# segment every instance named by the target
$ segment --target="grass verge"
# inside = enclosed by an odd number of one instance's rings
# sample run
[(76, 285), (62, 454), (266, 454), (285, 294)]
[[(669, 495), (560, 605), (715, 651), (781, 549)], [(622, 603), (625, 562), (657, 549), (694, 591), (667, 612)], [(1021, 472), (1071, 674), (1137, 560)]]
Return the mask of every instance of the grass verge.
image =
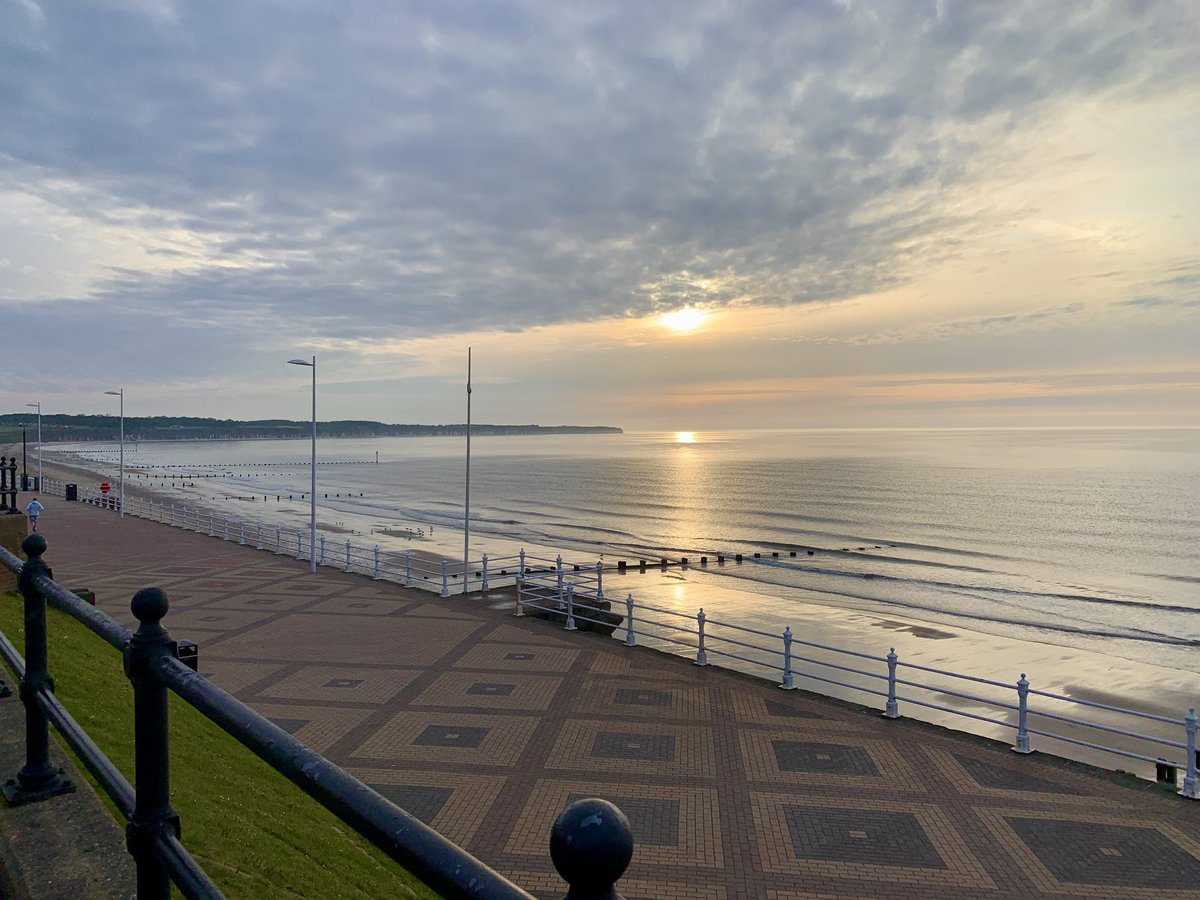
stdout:
[[(229, 898), (296, 897), (321, 898), (432, 898), (438, 896), (191, 707), (170, 694), (171, 803), (181, 818), (184, 844)], [(132, 689), (122, 670), (121, 656), (81, 624), (51, 608), (48, 621), (51, 672), (59, 699), (132, 784), (134, 777)], [(20, 651), (24, 645), (23, 608), (19, 594), (0, 594), (0, 629)]]

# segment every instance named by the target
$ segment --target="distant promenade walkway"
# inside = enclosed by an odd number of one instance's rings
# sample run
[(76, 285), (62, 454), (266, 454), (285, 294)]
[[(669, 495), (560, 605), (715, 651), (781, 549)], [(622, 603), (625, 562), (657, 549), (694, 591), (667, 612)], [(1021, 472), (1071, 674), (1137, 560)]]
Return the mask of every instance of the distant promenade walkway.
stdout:
[(1200, 897), (1200, 806), (1143, 783), (1127, 786), (1084, 767), (1039, 756), (1021, 757), (993, 743), (905, 720), (891, 721), (835, 702), (590, 635), (569, 635), (542, 622), (489, 609), (478, 596), (448, 599), (327, 569), (311, 575), (306, 562), (48, 497), (41, 525), (57, 582), (95, 590), (99, 607), (130, 626), (129, 599), (142, 586), (164, 587), (173, 605), (164, 623), (174, 636), (200, 643), (200, 672), (537, 895), (560, 898), (566, 887), (553, 872), (546, 849), (550, 823), (571, 799), (596, 795), (617, 802), (633, 823), (637, 845), (633, 864), (620, 886), (627, 899), (689, 900), (913, 897), (917, 898), (1048, 897), (1190, 898)]

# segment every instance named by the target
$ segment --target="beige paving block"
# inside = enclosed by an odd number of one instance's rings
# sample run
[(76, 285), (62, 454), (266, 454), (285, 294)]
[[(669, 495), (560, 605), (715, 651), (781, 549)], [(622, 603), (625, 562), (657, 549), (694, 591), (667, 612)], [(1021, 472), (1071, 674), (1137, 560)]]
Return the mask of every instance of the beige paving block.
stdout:
[(487, 673), (453, 671), (442, 674), (409, 705), (416, 707), (429, 706), (488, 709), (547, 710), (564, 681), (560, 676), (538, 675), (511, 672)]
[(283, 668), (282, 665), (238, 662), (216, 659), (209, 662), (202, 653), (198, 671), (223, 690), (234, 693), (261, 679), (273, 674)]
[(546, 765), (547, 770), (598, 771), (625, 773), (631, 775), (663, 775), (709, 777), (715, 775), (715, 753), (712, 733), (710, 728), (639, 721), (586, 721), (573, 719), (564, 722)]
[(213, 652), (225, 656), (320, 663), (339, 663), (347, 659), (370, 664), (415, 666), (432, 665), (480, 627), (477, 623), (413, 619), (405, 617), (372, 617), (336, 616), (296, 613), (283, 620), (268, 623), (247, 634), (233, 637), (213, 648)]
[[(805, 795), (752, 792), (750, 796), (755, 835), (765, 871), (783, 874), (802, 879), (835, 878), (873, 882), (877, 885), (907, 884), (994, 890), (996, 886), (985, 868), (971, 851), (943, 810), (934, 804), (910, 802), (891, 797), (875, 799), (818, 797)], [(874, 814), (904, 814), (917, 824), (940, 859), (941, 867), (907, 865), (882, 861), (865, 845), (861, 857), (843, 859), (826, 855), (806, 858), (798, 855), (793, 843), (786, 813), (788, 806), (829, 809), (831, 821), (840, 812), (860, 813), (868, 828)], [(890, 850), (900, 859), (906, 855), (902, 847)], [(867, 837), (866, 830), (855, 833)]]
[(555, 820), (574, 799), (596, 797), (607, 800), (622, 809), (634, 824), (642, 823), (643, 833), (635, 832), (633, 867), (674, 866), (720, 869), (724, 864), (721, 842), (721, 818), (716, 790), (712, 788), (688, 788), (631, 782), (599, 784), (593, 780), (565, 780), (545, 779), (535, 785), (505, 847), (505, 853), (539, 856), (545, 853), (546, 838)]
[(379, 729), (353, 752), (353, 757), (421, 761), (470, 766), (513, 766), (523, 752), (539, 722), (538, 718), (521, 716), (499, 716), (459, 713), (405, 711), (398, 714)]
[(347, 733), (362, 722), (371, 714), (371, 710), (344, 709), (261, 702), (256, 700), (248, 703), (255, 711), (271, 720), (309, 747), (319, 753), (324, 753)]
[(301, 701), (316, 700), (338, 702), (385, 704), (424, 671), (420, 669), (379, 668), (356, 667), (352, 665), (308, 666), (259, 692), (259, 697)]
[[(440, 809), (426, 823), (451, 841), (463, 846), (472, 840), (507, 780), (504, 776), (471, 774), (462, 772), (444, 773), (394, 767), (384, 768), (353, 766), (347, 770), (359, 780), (387, 794), (381, 787), (395, 785), (410, 788), (433, 788), (439, 796), (447, 794)], [(422, 819), (417, 810), (407, 810)]]
[(569, 671), (580, 651), (556, 647), (533, 647), (526, 645), (512, 645), (484, 643), (476, 646), (461, 655), (453, 664), (454, 668), (463, 668), (499, 671), (514, 671), (559, 673)]

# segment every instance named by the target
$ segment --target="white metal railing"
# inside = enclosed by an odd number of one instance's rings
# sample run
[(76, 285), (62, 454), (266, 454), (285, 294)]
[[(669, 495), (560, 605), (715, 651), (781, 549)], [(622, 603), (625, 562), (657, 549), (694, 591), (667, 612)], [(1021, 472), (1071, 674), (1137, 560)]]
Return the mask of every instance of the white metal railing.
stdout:
[[(1031, 737), (1156, 765), (1160, 779), (1174, 782), (1177, 770), (1184, 772), (1180, 795), (1200, 800), (1197, 772), (1197, 716), (1194, 706), (1178, 719), (1033, 689), (1025, 673), (1012, 683), (977, 677), (900, 660), (893, 647), (881, 657), (798, 638), (789, 627), (774, 632), (709, 618), (702, 608), (694, 615), (635, 601), (631, 593), (613, 607), (593, 585), (592, 575), (565, 571), (561, 565), (548, 571), (529, 571), (519, 580), (515, 616), (537, 614), (563, 624), (565, 631), (579, 630), (581, 621), (604, 628), (630, 647), (642, 643), (692, 658), (697, 666), (706, 666), (713, 655), (777, 678), (781, 689), (791, 690), (803, 685), (828, 694), (827, 686), (882, 699), (882, 715), (899, 719), (901, 703), (978, 721), (1014, 732), (1013, 750), (1023, 755), (1032, 752)], [(1151, 722), (1179, 739), (1132, 729), (1137, 722)], [(948, 705), (953, 699), (971, 708)]]
[[(377, 544), (365, 547), (350, 540), (336, 541), (319, 532), (315, 548), (318, 564), (430, 591), (446, 597), (465, 592), (486, 591), (516, 584), (519, 568), (527, 566), (537, 569), (555, 565), (555, 560), (524, 554), (489, 558), (486, 554), (464, 566), (462, 561), (435, 558), (411, 549), (400, 551), (383, 549)], [(277, 525), (268, 526), (223, 515), (194, 506), (127, 495), (125, 499), (125, 514), (189, 530), (212, 537), (302, 559), (309, 559), (308, 529), (296, 530)], [(108, 509), (119, 510), (120, 502), (114, 493), (103, 494), (94, 489), (80, 486), (75, 489), (77, 501)], [(42, 492), (50, 496), (66, 496), (66, 484), (59, 480), (46, 478)], [(567, 563), (567, 571), (576, 572), (584, 568), (583, 564)], [(599, 563), (586, 565), (588, 571), (598, 571)]]
[[(579, 630), (579, 622), (608, 631), (631, 647), (641, 641), (679, 655), (694, 655), (695, 665), (708, 666), (710, 655), (779, 678), (779, 688), (794, 689), (799, 681), (819, 692), (826, 686), (883, 699), (883, 716), (898, 719), (901, 702), (1014, 731), (1014, 752), (1032, 753), (1031, 736), (1156, 765), (1184, 775), (1180, 795), (1200, 800), (1200, 781), (1197, 777), (1197, 716), (1194, 707), (1177, 719), (1033, 689), (1024, 672), (1015, 683), (1003, 682), (901, 661), (893, 648), (883, 657), (796, 638), (790, 627), (771, 632), (708, 617), (702, 608), (695, 615), (636, 602), (631, 593), (614, 604), (604, 596), (604, 564), (573, 563), (525, 553), (457, 564), (407, 550), (395, 551), (330, 540), (322, 533), (317, 548), (318, 564), (436, 592), (444, 598), (467, 590), (484, 590), (511, 584), (518, 586), (515, 615), (540, 614), (562, 623), (565, 630)], [(236, 520), (189, 506), (127, 496), (125, 513), (276, 553), (307, 559), (307, 532)], [(1147, 721), (1179, 734), (1181, 741), (1062, 713), (1066, 709), (1092, 711), (1115, 722)], [(79, 488), (78, 500), (115, 511), (120, 503), (114, 496)], [(65, 496), (64, 483), (47, 477), (41, 490), (48, 495)], [(951, 698), (982, 710), (978, 712), (947, 705)], [(1119, 738), (1105, 745), (1089, 737), (1097, 733)], [(991, 690), (987, 696), (969, 692), (970, 684)], [(936, 676), (936, 683), (915, 680), (923, 676)], [(1042, 700), (1031, 709), (1030, 696)]]

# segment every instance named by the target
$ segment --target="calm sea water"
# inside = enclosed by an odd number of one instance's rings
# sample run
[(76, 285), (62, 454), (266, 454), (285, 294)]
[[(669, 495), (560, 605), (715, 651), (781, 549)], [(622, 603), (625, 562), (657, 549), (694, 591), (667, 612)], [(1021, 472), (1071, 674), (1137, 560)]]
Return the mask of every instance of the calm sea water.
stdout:
[[(1200, 430), (1046, 430), (795, 431), (477, 438), (472, 441), (472, 555), (514, 552), (518, 546), (556, 548), (612, 563), (623, 558), (760, 552), (764, 560), (706, 571), (702, 577), (778, 603), (810, 603), (913, 618), (999, 635), (1087, 649), (1192, 671), (1200, 664)], [(461, 437), (319, 441), (319, 522), (368, 535), (361, 543), (404, 543), (381, 532), (421, 526), (423, 549), (461, 557), (464, 463)], [(129, 480), (240, 518), (300, 527), (307, 523), (308, 441), (127, 443)], [(112, 473), (114, 445), (59, 446)], [(170, 487), (165, 477), (187, 474), (197, 487)], [(225, 496), (258, 496), (256, 501), (220, 499)]]

